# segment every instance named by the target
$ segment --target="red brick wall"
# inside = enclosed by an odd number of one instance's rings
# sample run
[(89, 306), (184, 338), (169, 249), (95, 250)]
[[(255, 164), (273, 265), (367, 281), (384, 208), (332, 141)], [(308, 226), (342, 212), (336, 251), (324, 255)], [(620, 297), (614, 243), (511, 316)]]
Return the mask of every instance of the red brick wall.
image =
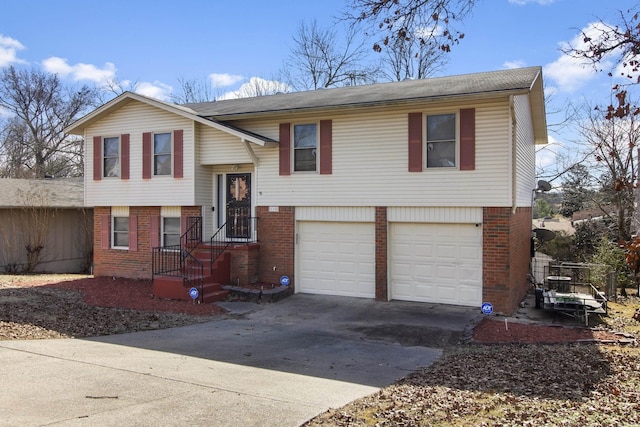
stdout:
[(387, 248), (388, 234), (387, 211), (387, 207), (376, 207), (375, 210), (375, 299), (381, 301), (388, 301), (388, 284), (387, 279), (388, 271), (388, 253)]
[(526, 278), (529, 268), (529, 244), (531, 221), (531, 208), (518, 208), (515, 214), (511, 214), (511, 208), (505, 207), (489, 207), (483, 209), (483, 301), (492, 303), (495, 311), (507, 314), (512, 314), (527, 291), (527, 282)]
[(151, 267), (152, 261), (150, 243), (150, 216), (160, 216), (160, 207), (130, 207), (129, 216), (136, 215), (138, 219), (138, 250), (134, 251), (115, 249), (102, 249), (102, 221), (103, 215), (110, 216), (111, 212), (110, 207), (95, 207), (94, 212), (94, 276), (111, 276), (133, 278), (150, 279), (152, 275)]
[(510, 234), (511, 276), (512, 291), (510, 304), (514, 312), (526, 294), (530, 285), (527, 279), (530, 269), (531, 254), (530, 253), (530, 246), (532, 213), (531, 208), (518, 208), (516, 212), (512, 217)]
[(279, 206), (279, 212), (270, 212), (267, 206), (259, 206), (257, 210), (258, 222), (258, 241), (260, 245), (260, 250), (258, 266), (258, 275), (260, 281), (279, 284), (280, 276), (287, 275), (291, 280), (291, 286), (295, 286), (294, 274), (295, 240), (295, 208)]
[(231, 256), (231, 284), (237, 286), (243, 286), (255, 283), (259, 281), (258, 272), (258, 262), (261, 246), (260, 244), (240, 244), (238, 245), (232, 245), (227, 248), (226, 252), (229, 252)]
[[(137, 215), (138, 224), (138, 251), (111, 249), (102, 249), (102, 218), (104, 214), (108, 216), (112, 213), (110, 207), (95, 207), (94, 212), (94, 276), (111, 276), (131, 278), (150, 279), (152, 275), (152, 256), (150, 244), (150, 217), (155, 216), (160, 216), (160, 207), (129, 207), (129, 216)], [(187, 216), (201, 216), (201, 207), (197, 206), (182, 207), (181, 214), (183, 218)], [(154, 230), (156, 234), (161, 230)]]

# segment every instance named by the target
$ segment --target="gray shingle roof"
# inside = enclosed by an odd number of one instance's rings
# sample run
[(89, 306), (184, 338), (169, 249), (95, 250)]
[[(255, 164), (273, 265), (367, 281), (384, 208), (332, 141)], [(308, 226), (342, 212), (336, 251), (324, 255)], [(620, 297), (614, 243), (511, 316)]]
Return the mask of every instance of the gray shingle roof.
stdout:
[(84, 206), (84, 186), (82, 178), (48, 179), (12, 179), (4, 178), (0, 180), (0, 208), (9, 208), (29, 206), (40, 207), (71, 208), (78, 208)]
[(231, 118), (264, 113), (286, 112), (341, 107), (398, 103), (441, 98), (478, 95), (495, 93), (516, 92), (524, 93), (530, 90), (541, 72), (541, 67), (522, 68), (453, 76), (368, 85), (326, 89), (311, 91), (202, 103), (186, 104), (185, 106), (195, 111), (198, 115), (222, 120)]

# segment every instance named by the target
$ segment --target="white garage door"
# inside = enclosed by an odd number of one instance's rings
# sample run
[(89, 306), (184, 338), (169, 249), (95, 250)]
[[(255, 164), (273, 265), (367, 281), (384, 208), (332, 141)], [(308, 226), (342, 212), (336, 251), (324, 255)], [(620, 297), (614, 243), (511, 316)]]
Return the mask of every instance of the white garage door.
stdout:
[(482, 302), (482, 228), (471, 224), (442, 224), (392, 223), (390, 227), (390, 257), (391, 299), (440, 303), (470, 306), (480, 306)]
[(375, 298), (375, 231), (374, 224), (366, 223), (320, 222), (313, 222), (301, 221), (298, 225), (298, 268), (296, 275), (299, 292), (310, 293)]

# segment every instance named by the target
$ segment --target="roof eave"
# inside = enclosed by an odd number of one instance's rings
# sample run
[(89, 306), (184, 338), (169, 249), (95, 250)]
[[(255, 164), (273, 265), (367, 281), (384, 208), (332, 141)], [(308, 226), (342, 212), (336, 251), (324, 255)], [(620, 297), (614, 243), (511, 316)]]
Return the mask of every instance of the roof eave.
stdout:
[(154, 106), (168, 112), (193, 120), (202, 124), (222, 131), (261, 146), (277, 146), (277, 142), (266, 138), (260, 138), (237, 129), (232, 129), (221, 124), (198, 115), (195, 111), (185, 107), (169, 104), (131, 92), (126, 92), (121, 95), (108, 102), (70, 125), (64, 129), (65, 133), (83, 136), (87, 127), (110, 114), (114, 111), (126, 105), (135, 100), (150, 105)]
[(370, 102), (357, 102), (328, 106), (277, 109), (243, 113), (208, 115), (203, 116), (215, 120), (224, 121), (257, 118), (268, 116), (280, 115), (313, 113), (329, 111), (358, 109), (362, 108), (386, 106), (398, 106), (422, 103), (449, 102), (456, 102), (462, 100), (485, 100), (498, 97), (529, 93), (530, 88), (517, 88), (512, 89), (471, 93), (432, 96), (426, 97), (406, 98), (390, 100)]

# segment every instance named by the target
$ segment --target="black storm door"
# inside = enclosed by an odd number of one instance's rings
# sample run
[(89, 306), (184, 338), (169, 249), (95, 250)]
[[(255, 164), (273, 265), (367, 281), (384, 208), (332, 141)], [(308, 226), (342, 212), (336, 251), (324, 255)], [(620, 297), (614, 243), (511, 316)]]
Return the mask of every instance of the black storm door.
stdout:
[(227, 189), (226, 222), (227, 220), (226, 235), (229, 238), (249, 238), (251, 232), (250, 228), (251, 208), (251, 190), (250, 173), (242, 173), (238, 174), (227, 174)]

